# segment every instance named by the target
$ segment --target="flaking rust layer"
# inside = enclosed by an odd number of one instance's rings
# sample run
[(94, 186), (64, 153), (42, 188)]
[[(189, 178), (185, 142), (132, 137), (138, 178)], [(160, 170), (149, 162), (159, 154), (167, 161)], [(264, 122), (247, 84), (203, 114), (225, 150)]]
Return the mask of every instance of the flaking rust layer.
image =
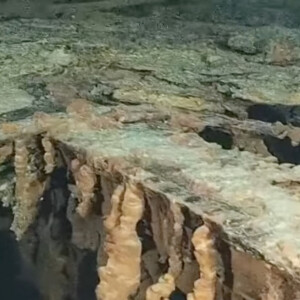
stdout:
[[(158, 282), (148, 288), (146, 292), (146, 300), (164, 299), (165, 300), (169, 299), (170, 295), (175, 291), (176, 287), (176, 280), (180, 275), (182, 271), (182, 264), (183, 266), (182, 258), (181, 247), (183, 236), (183, 224), (184, 218), (182, 214), (180, 206), (175, 203), (171, 203), (170, 206), (171, 218), (173, 225), (163, 222), (162, 227), (164, 228), (159, 228), (155, 227), (155, 220), (152, 225), (154, 236), (162, 235), (163, 231), (168, 233), (162, 236), (167, 240), (165, 240), (168, 256), (168, 263), (169, 267), (168, 272), (159, 278)], [(154, 219), (155, 214), (160, 213), (152, 209), (152, 218)], [(171, 237), (169, 237), (168, 231), (171, 231)], [(165, 216), (165, 221), (167, 220), (168, 216)], [(171, 228), (167, 228), (169, 224)]]
[(45, 136), (46, 137), (42, 138), (42, 143), (45, 153), (44, 152), (45, 169), (45, 173), (48, 174), (52, 173), (55, 167), (55, 150), (53, 146), (49, 137)]
[(100, 282), (97, 288), (97, 299), (102, 300), (115, 300), (122, 299), (126, 300), (137, 292), (139, 286), (141, 273), (140, 272), (141, 256), (142, 246), (137, 234), (136, 229), (137, 222), (142, 218), (144, 207), (144, 203), (143, 192), (135, 185), (129, 182), (122, 186), (118, 186), (111, 198), (112, 204), (111, 212), (105, 221), (105, 228), (107, 232), (106, 238), (105, 249), (108, 255), (107, 265), (99, 268), (99, 272)]
[(24, 233), (34, 221), (38, 210), (38, 202), (43, 193), (45, 185), (45, 178), (40, 177), (37, 170), (34, 165), (35, 155), (30, 155), (29, 149), (30, 145), (33, 145), (33, 152), (37, 142), (33, 139), (32, 140), (20, 139), (22, 138), (15, 140), (15, 153), (14, 162), (16, 178), (15, 193), (16, 203), (14, 207), (14, 220), (12, 225), (12, 229), (16, 234), (17, 239), (20, 239)]
[(193, 292), (187, 295), (187, 300), (214, 300), (216, 295), (217, 273), (217, 254), (214, 246), (214, 242), (209, 229), (206, 225), (204, 225), (197, 229), (193, 235), (192, 241), (195, 249), (194, 252), (195, 256), (200, 267), (200, 279), (195, 282), (194, 288)]
[(79, 159), (74, 159), (71, 163), (71, 169), (73, 173), (76, 183), (76, 185), (79, 191), (79, 203), (76, 209), (79, 215), (83, 217), (87, 217), (91, 213), (94, 194), (94, 190), (96, 183), (96, 177), (94, 172), (92, 168), (85, 164), (81, 165)]
[[(225, 290), (238, 299), (244, 294), (253, 299), (296, 299), (299, 264), (299, 254), (296, 247), (298, 242), (297, 235), (282, 235), (288, 229), (293, 230), (300, 207), (295, 190), (290, 190), (290, 183), (300, 181), (299, 168), (288, 165), (280, 165), (268, 158), (235, 150), (225, 151), (218, 146), (206, 143), (195, 134), (179, 132), (167, 124), (162, 124), (159, 129), (143, 123), (158, 115), (146, 116), (137, 110), (115, 108), (105, 113), (80, 100), (67, 109), (68, 113), (55, 115), (37, 114), (21, 130), (7, 125), (3, 137), (3, 162), (14, 161), (16, 183), (15, 187), (14, 220), (12, 227), (19, 239), (23, 238), (30, 227), (34, 225), (44, 193), (52, 189), (50, 181), (55, 179), (55, 171), (64, 167), (68, 175), (71, 195), (68, 201), (67, 217), (73, 229), (72, 242), (80, 249), (91, 249), (97, 252), (98, 284), (93, 287), (98, 300), (135, 299), (170, 299), (180, 291), (190, 300), (207, 300), (222, 299)], [(253, 279), (251, 268), (246, 264), (242, 270), (234, 269), (237, 263), (250, 258), (264, 271), (263, 280), (258, 283)], [(286, 216), (279, 207), (283, 200), (295, 219)], [(245, 273), (257, 286), (250, 290), (242, 279)], [(223, 257), (225, 249), (232, 261)], [(273, 223), (274, 218), (281, 223), (277, 226)], [(140, 120), (133, 124), (125, 120)]]
[[(27, 242), (29, 257), (37, 268), (45, 299), (87, 299), (76, 294), (88, 285), (92, 297), (108, 299), (118, 296), (120, 300), (168, 299), (181, 298), (227, 300), (300, 300), (299, 173), (299, 103), (299, 63), (300, 35), (292, 15), (299, 7), (295, 0), (274, 4), (257, 1), (187, 1), (98, 1), (62, 4), (60, 0), (50, 10), (51, 19), (11, 19), (1, 22), (0, 71), (0, 193), (3, 204), (13, 207), (14, 220), (12, 226), (21, 245)], [(130, 201), (141, 206), (143, 198), (143, 211), (134, 216), (123, 210)], [(129, 198), (124, 197), (129, 189), (135, 190)], [(21, 4), (21, 16), (29, 16)], [(130, 237), (124, 246), (124, 230)], [(263, 26), (275, 20), (278, 26)], [(10, 1), (2, 6), (4, 14)], [(209, 144), (202, 139), (222, 145)]]

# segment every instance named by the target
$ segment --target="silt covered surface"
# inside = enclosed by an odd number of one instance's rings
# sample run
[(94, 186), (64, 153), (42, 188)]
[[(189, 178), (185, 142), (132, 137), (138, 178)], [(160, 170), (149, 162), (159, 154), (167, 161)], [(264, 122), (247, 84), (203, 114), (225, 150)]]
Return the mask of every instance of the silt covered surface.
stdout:
[(300, 218), (299, 211), (300, 205), (297, 192), (289, 187), (300, 180), (299, 166), (279, 165), (268, 158), (258, 157), (248, 152), (240, 152), (236, 150), (224, 151), (220, 147), (206, 143), (193, 134), (176, 134), (166, 131), (152, 130), (142, 126), (131, 126), (120, 130), (115, 129), (96, 132), (74, 133), (58, 139), (77, 150), (84, 150), (86, 154), (96, 161), (113, 161), (117, 159), (128, 163), (128, 175), (138, 173), (137, 177), (146, 186), (166, 194), (172, 200), (186, 205), (194, 212), (205, 216), (210, 220), (219, 224), (224, 228), (224, 233), (228, 240), (236, 247), (250, 252), (259, 257), (263, 257), (268, 261), (283, 269), (292, 275), (299, 276), (299, 257), (300, 241), (297, 234)]

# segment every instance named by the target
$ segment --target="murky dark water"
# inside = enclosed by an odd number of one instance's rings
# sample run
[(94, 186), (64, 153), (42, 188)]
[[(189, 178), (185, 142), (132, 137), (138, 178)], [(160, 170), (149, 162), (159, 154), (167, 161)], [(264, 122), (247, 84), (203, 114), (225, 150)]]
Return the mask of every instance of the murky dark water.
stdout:
[(7, 230), (2, 230), (4, 231), (0, 231), (0, 299), (7, 300), (14, 300), (21, 299), (36, 300), (41, 299), (38, 290), (30, 280), (21, 275), (22, 267), (22, 259), (19, 251), (17, 242), (15, 241), (13, 233)]
[(21, 253), (19, 249), (18, 244), (13, 233), (9, 230), (11, 214), (10, 210), (6, 208), (0, 207), (0, 278), (0, 300), (15, 300), (19, 299), (30, 300), (40, 300), (41, 298), (32, 276), (26, 267), (22, 259)]

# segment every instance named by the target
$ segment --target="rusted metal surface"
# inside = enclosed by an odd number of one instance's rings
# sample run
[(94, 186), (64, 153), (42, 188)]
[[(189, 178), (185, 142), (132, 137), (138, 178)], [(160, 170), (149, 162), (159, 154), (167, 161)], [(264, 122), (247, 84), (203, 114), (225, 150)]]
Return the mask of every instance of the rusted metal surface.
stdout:
[[(174, 16), (174, 6), (162, 8), (159, 3), (152, 6), (151, 14), (143, 16), (143, 22), (136, 16), (128, 16), (130, 7), (123, 5), (117, 9), (103, 0), (104, 7), (84, 23), (81, 19), (41, 20), (12, 20), (1, 23), (2, 39), (0, 46), (0, 112), (1, 172), (2, 176), (0, 193), (2, 202), (13, 207), (15, 216), (14, 229), (21, 239), (35, 218), (39, 219), (38, 208), (44, 201), (38, 186), (52, 190), (47, 184), (53, 169), (66, 168), (69, 172), (74, 171), (74, 162), (78, 162), (78, 170), (88, 168), (92, 184), (81, 184), (82, 202), (88, 203), (89, 209), (83, 220), (76, 213), (76, 189), (74, 182), (68, 185), (74, 195), (68, 201), (67, 215), (75, 233), (71, 240), (78, 248), (98, 250), (98, 266), (105, 265), (107, 258), (104, 248), (105, 232), (102, 218), (110, 209), (110, 199), (116, 184), (133, 181), (143, 189), (148, 207), (142, 219), (145, 233), (150, 222), (147, 210), (152, 210), (172, 228), (170, 203), (178, 204), (184, 213), (184, 238), (182, 272), (176, 281), (177, 288), (186, 294), (190, 293), (199, 271), (192, 253), (192, 232), (204, 222), (212, 230), (222, 267), (219, 284), (216, 288), (217, 299), (269, 299), (276, 289), (278, 298), (290, 300), (299, 298), (300, 264), (300, 226), (299, 111), (299, 60), (300, 36), (297, 30), (280, 27), (276, 30), (265, 28), (252, 29), (238, 24), (222, 25), (194, 20), (193, 24)], [(156, 249), (147, 249), (142, 255), (142, 281), (135, 299), (143, 299), (147, 288), (161, 277), (161, 260), (165, 263), (168, 249), (156, 236)], [(28, 178), (21, 188), (29, 195), (29, 186), (35, 193), (27, 209), (13, 194), (15, 184), (20, 187), (20, 179), (14, 177), (12, 158), (23, 153), (16, 148), (23, 141), (29, 152), (23, 172)], [(92, 203), (104, 202), (101, 213), (92, 211)], [(41, 268), (49, 263), (40, 258)], [(193, 18), (192, 9), (184, 12)], [(64, 11), (68, 5), (57, 5)], [(55, 284), (62, 284), (63, 279), (58, 279)], [(288, 35), (293, 42), (284, 40)], [(93, 23), (97, 14), (99, 22)]]

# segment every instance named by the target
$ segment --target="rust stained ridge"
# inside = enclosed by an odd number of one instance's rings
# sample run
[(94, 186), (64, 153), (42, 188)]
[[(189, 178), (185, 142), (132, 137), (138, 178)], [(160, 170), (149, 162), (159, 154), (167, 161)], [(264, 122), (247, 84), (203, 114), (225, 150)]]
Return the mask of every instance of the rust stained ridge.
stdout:
[[(300, 182), (299, 166), (279, 165), (271, 159), (236, 150), (225, 151), (216, 145), (206, 143), (194, 133), (183, 133), (166, 126), (152, 128), (144, 123), (141, 116), (141, 123), (126, 124), (126, 113), (120, 118), (118, 113), (114, 110), (103, 115), (95, 110), (86, 115), (87, 109), (74, 105), (67, 115), (36, 115), (31, 122), (27, 120), (27, 127), (17, 128), (15, 132), (9, 131), (0, 133), (6, 140), (15, 139), (20, 134), (37, 135), (47, 132), (47, 136), (57, 143), (64, 144), (78, 153), (84, 153), (90, 165), (96, 170), (117, 171), (126, 176), (132, 176), (146, 187), (163, 193), (180, 204), (188, 207), (194, 212), (201, 215), (210, 222), (216, 223), (223, 228), (226, 238), (234, 247), (246, 250), (264, 258), (289, 274), (298, 277), (299, 271), (299, 248), (300, 241), (297, 237), (300, 206), (297, 193), (289, 191), (289, 183)], [(46, 146), (50, 149), (49, 141)]]

